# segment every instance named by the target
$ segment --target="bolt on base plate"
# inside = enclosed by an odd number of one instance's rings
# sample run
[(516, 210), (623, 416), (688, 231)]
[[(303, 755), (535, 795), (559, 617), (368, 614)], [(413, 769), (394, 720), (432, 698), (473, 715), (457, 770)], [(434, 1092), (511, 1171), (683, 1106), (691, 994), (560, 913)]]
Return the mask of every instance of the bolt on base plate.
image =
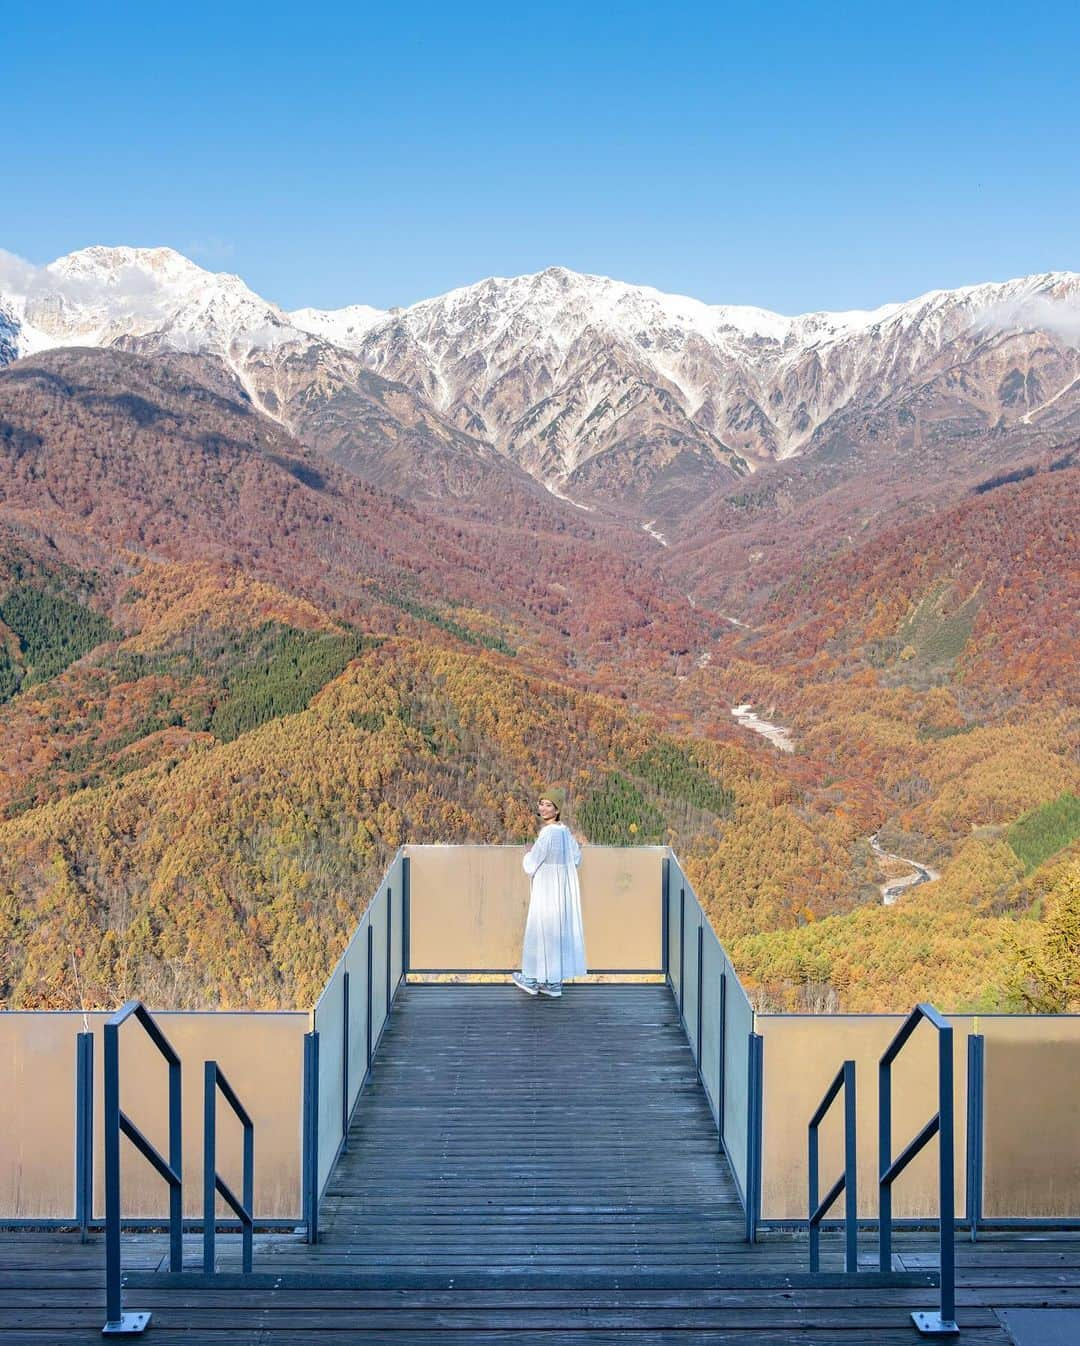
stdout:
[(102, 1335), (128, 1335), (141, 1334), (149, 1324), (151, 1319), (151, 1312), (130, 1312), (122, 1313), (120, 1319), (107, 1322), (102, 1329)]
[(911, 1314), (912, 1319), (917, 1329), (921, 1334), (938, 1336), (959, 1334), (958, 1324), (953, 1320), (943, 1319), (940, 1313), (935, 1311), (918, 1311)]

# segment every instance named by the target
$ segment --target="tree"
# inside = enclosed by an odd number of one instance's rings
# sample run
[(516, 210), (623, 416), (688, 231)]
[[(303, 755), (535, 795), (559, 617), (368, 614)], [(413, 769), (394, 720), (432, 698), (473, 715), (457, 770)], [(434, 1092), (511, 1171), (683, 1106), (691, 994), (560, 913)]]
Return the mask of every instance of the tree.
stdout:
[(1017, 938), (1012, 941), (1015, 958), (1013, 992), (1026, 1009), (1036, 1013), (1063, 1013), (1080, 1011), (1080, 856), (1066, 865), (1047, 895), (1044, 917), (1033, 940), (1025, 941)]

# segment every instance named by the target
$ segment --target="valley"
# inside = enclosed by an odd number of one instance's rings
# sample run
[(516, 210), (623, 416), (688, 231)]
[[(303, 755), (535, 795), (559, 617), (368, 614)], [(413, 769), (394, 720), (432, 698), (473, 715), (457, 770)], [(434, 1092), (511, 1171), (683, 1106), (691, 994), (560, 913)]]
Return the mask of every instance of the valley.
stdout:
[[(759, 1006), (887, 1010), (931, 998), (951, 1008), (1023, 1008), (1074, 994), (1054, 972), (1055, 931), (1071, 921), (1080, 887), (1079, 551), (1080, 355), (1054, 314), (1075, 304), (1080, 277), (1064, 272), (929, 296), (866, 313), (793, 317), (703, 303), (560, 269), (472, 286), (403, 310), (286, 311), (164, 249), (93, 249), (33, 271), (0, 294), (0, 1000), (10, 1008), (112, 1004), (135, 989), (173, 1005), (260, 1008), (299, 1002), (319, 983), (388, 857), (402, 841), (518, 841), (529, 835), (531, 792), (557, 779), (591, 842), (673, 844)], [(881, 857), (911, 857), (913, 882), (879, 871)]]

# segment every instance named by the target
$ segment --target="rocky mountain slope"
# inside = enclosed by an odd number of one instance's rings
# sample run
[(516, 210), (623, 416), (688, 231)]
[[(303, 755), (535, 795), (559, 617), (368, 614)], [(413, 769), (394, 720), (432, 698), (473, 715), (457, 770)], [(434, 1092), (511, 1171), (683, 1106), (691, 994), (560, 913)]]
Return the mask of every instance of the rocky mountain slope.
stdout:
[(1080, 276), (1062, 272), (932, 294), (867, 312), (810, 314), (790, 319), (758, 309), (706, 305), (694, 300), (555, 268), (536, 275), (481, 283), (385, 316), (343, 314), (296, 315), (296, 319), (357, 351), (366, 365), (415, 388), (461, 428), (490, 439), (536, 476), (556, 480), (587, 495), (623, 499), (645, 494), (681, 455), (683, 468), (705, 478), (709, 465), (728, 475), (814, 450), (840, 436), (853, 439), (891, 435), (900, 447), (931, 425), (964, 435), (1046, 423), (1058, 428), (1080, 414)]
[(0, 324), (0, 366), (6, 346), (9, 358), (67, 346), (116, 347), (145, 354), (182, 354), (220, 364), (244, 389), (254, 407), (328, 457), (372, 483), (416, 497), (461, 498), (480, 492), (530, 490), (531, 480), (491, 446), (451, 426), (409, 388), (373, 373), (351, 352), (300, 329), (277, 306), (257, 296), (236, 276), (210, 274), (168, 248), (145, 249), (93, 247), (71, 254), (36, 272), (28, 270), (0, 302), (8, 312), (6, 340)]
[(516, 497), (502, 522), (496, 511), (447, 519), (445, 510), (384, 492), (323, 458), (252, 407), (240, 384), (220, 366), (186, 355), (75, 348), (46, 351), (0, 370), (0, 529), (7, 528), (58, 561), (122, 579), (145, 562), (222, 563), (325, 606), (341, 617), (379, 631), (440, 629), (472, 644), (511, 644), (525, 655), (578, 670), (585, 681), (601, 669), (624, 662), (640, 673), (693, 642), (700, 622), (682, 593), (650, 566), (651, 545), (643, 533), (615, 544), (604, 527), (529, 483), (538, 499)]
[(740, 479), (769, 464), (807, 455), (841, 455), (873, 443), (901, 460), (929, 439), (1037, 442), (1074, 433), (1080, 418), (1080, 276), (1063, 271), (928, 295), (869, 311), (784, 317), (761, 309), (717, 305), (559, 268), (512, 279), (491, 279), (403, 309), (384, 312), (365, 306), (286, 313), (231, 276), (210, 274), (169, 249), (94, 248), (9, 276), (0, 287), (0, 362), (53, 345), (85, 344), (183, 352), (221, 361), (241, 382), (256, 406), (315, 448), (374, 483), (414, 495), (462, 501), (530, 489), (529, 477), (586, 508), (612, 508), (668, 530), (691, 504), (738, 492)]

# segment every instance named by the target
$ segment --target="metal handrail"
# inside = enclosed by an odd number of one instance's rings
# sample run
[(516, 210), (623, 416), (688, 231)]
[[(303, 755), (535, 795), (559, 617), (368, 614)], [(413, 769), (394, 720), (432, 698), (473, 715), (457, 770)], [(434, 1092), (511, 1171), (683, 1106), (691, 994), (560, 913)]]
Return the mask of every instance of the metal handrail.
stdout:
[[(104, 1116), (107, 1320), (101, 1332), (106, 1335), (129, 1335), (143, 1332), (151, 1320), (150, 1311), (123, 1313), (122, 1301), (120, 1155), (120, 1134), (124, 1133), (170, 1187), (170, 1272), (182, 1271), (182, 1177), (181, 1060), (140, 1000), (131, 1000), (104, 1024)], [(169, 1159), (165, 1159), (120, 1108), (119, 1029), (132, 1016), (138, 1021), (168, 1065), (169, 1081)]]
[[(756, 1242), (761, 1216), (763, 1160), (764, 1038), (754, 1031), (755, 1013), (726, 951), (677, 859), (670, 852), (663, 860), (661, 870), (661, 970), (676, 1003), (680, 1023), (688, 1039), (701, 1083), (709, 1097), (706, 1070), (716, 1064), (715, 1114), (718, 1150), (729, 1156), (737, 1193), (744, 1212), (746, 1241)], [(713, 936), (722, 962), (714, 981), (718, 994), (709, 1020), (716, 1023), (716, 1056), (706, 1066), (704, 1044), (706, 1036), (704, 990), (706, 983), (704, 949), (706, 931)], [(724, 1105), (732, 1068), (728, 1050), (742, 1050), (742, 1039), (737, 1038), (729, 1025), (740, 1001), (749, 1016), (749, 1030), (745, 1035), (746, 1065), (746, 1091), (735, 1094), (733, 1110)], [(691, 1022), (687, 1022), (687, 993), (690, 974), (696, 997)], [(740, 1174), (734, 1154), (741, 1140), (745, 1143), (744, 1170)], [(687, 952), (687, 938), (696, 930), (696, 947)], [(739, 1105), (745, 1099), (745, 1110)]]
[[(857, 1194), (856, 1087), (855, 1061), (845, 1060), (808, 1124), (808, 1214), (809, 1268), (812, 1274), (819, 1272), (820, 1254), (820, 1224), (841, 1193), (845, 1193), (845, 1270), (850, 1273), (857, 1272), (857, 1244), (858, 1222)], [(819, 1127), (841, 1090), (844, 1095), (844, 1171), (823, 1199), (819, 1201)]]
[[(911, 1315), (917, 1329), (924, 1335), (953, 1335), (959, 1331), (955, 1318), (954, 1139), (953, 1065), (953, 1028), (931, 1004), (917, 1004), (897, 1033), (879, 1061), (879, 1264), (881, 1272), (891, 1272), (892, 1250), (892, 1184), (935, 1134), (939, 1136), (939, 1195), (940, 1311), (916, 1311)], [(892, 1156), (891, 1065), (923, 1019), (936, 1030), (938, 1038), (938, 1110), (897, 1157)]]
[(973, 1244), (976, 1240), (982, 1215), (983, 1195), (983, 1171), (985, 1124), (985, 1037), (978, 1033), (970, 1033), (968, 1039), (967, 1076), (966, 1213), (970, 1228), (970, 1239)]
[(93, 1033), (88, 1030), (76, 1035), (76, 1126), (75, 1149), (76, 1183), (76, 1218), (80, 1232), (80, 1243), (89, 1242), (89, 1229), (92, 1219), (94, 1184), (94, 1108), (93, 1104), (94, 1040)]
[[(215, 1195), (220, 1194), (242, 1223), (242, 1273), (251, 1273), (253, 1260), (254, 1124), (216, 1062), (208, 1059), (204, 1064), (204, 1203), (203, 1268), (205, 1274), (213, 1275), (215, 1271), (215, 1246), (216, 1224)], [(218, 1173), (216, 1163), (216, 1100), (219, 1091), (241, 1123), (243, 1130), (243, 1200), (239, 1200)]]

